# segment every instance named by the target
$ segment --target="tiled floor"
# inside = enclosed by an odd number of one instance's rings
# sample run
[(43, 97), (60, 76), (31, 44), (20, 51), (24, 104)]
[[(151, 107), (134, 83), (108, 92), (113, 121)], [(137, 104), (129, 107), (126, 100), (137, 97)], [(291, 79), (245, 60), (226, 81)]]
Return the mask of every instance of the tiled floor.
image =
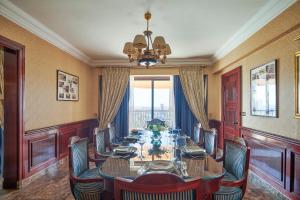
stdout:
[[(66, 160), (54, 166), (50, 167), (44, 175), (40, 176), (31, 182), (31, 183), (19, 190), (0, 190), (0, 199), (11, 200), (69, 200), (73, 199), (70, 189), (69, 185), (68, 172), (68, 163)], [(264, 190), (261, 186), (257, 184), (256, 180), (255, 185), (249, 181), (248, 186), (246, 193), (244, 197), (245, 200), (267, 200), (282, 199), (277, 197), (273, 194)], [(253, 174), (252, 176), (251, 181), (253, 178)]]

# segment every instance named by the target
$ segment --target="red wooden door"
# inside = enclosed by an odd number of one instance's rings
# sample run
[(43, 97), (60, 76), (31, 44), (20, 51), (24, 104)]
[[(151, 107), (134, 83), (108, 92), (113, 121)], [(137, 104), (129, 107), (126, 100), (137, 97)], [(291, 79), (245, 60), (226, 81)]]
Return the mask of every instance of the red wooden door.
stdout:
[(231, 139), (236, 136), (240, 137), (241, 117), (241, 82), (241, 67), (239, 67), (235, 69), (222, 75), (222, 120), (223, 134), (225, 139)]

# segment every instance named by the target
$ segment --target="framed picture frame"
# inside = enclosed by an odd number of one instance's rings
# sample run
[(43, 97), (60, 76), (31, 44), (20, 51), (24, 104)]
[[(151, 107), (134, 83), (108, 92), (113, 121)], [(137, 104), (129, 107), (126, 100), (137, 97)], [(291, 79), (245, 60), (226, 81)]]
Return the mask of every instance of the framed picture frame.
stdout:
[(300, 118), (300, 87), (300, 51), (299, 51), (295, 53), (295, 95), (294, 93), (295, 99), (295, 116), (296, 118)]
[(277, 118), (278, 116), (278, 103), (277, 80), (277, 60), (273, 60), (265, 64), (259, 66), (250, 70), (250, 102), (251, 108), (250, 106), (251, 115), (256, 116), (272, 117)]
[(59, 70), (57, 70), (57, 101), (79, 101), (79, 77)]

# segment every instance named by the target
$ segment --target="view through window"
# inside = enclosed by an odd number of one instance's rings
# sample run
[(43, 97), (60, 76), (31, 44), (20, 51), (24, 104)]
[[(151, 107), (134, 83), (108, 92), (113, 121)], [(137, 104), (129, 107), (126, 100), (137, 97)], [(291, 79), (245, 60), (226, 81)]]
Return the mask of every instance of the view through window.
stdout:
[(175, 113), (174, 102), (173, 85), (173, 81), (172, 76), (131, 76), (130, 87), (131, 87), (130, 92), (129, 126), (130, 130), (134, 128), (143, 128), (146, 126), (147, 122), (154, 118), (157, 118), (161, 120), (165, 121), (168, 126), (173, 127), (175, 126)]

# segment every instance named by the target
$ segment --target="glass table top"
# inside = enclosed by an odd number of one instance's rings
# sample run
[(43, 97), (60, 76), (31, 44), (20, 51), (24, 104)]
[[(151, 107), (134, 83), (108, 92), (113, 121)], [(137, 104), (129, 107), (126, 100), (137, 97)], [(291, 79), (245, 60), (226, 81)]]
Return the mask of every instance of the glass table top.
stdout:
[[(100, 175), (106, 178), (123, 177), (134, 178), (144, 173), (163, 172), (175, 173), (176, 174), (183, 177), (203, 177), (207, 178), (212, 177), (218, 177), (223, 175), (225, 171), (221, 163), (216, 162), (213, 158), (207, 155), (201, 158), (202, 159), (182, 156), (180, 153), (180, 149), (177, 148), (178, 146), (175, 141), (181, 141), (176, 139), (176, 135), (171, 134), (167, 131), (163, 131), (158, 135), (150, 131), (145, 130), (136, 135), (129, 136), (129, 138), (142, 138), (142, 146), (138, 141), (134, 143), (129, 143), (129, 146), (135, 147), (137, 149), (134, 155), (115, 155), (108, 157), (99, 169)], [(187, 141), (186, 147), (197, 146), (191, 139), (182, 137)]]

